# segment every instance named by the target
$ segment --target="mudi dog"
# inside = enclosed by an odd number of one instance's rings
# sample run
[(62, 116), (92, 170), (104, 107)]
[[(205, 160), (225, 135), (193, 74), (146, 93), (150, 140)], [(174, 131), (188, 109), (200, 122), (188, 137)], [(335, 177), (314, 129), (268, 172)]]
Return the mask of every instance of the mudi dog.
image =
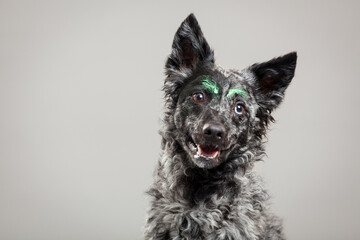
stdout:
[(266, 62), (254, 64), (242, 71), (226, 70), (215, 64), (214, 53), (208, 44), (194, 15), (190, 14), (184, 21), (176, 32), (172, 46), (172, 51), (166, 62), (166, 77), (163, 89), (165, 93), (165, 108), (164, 125), (161, 131), (162, 141), (162, 154), (156, 169), (154, 182), (148, 192), (151, 197), (151, 204), (145, 227), (145, 240), (191, 240), (284, 239), (281, 221), (269, 211), (267, 191), (263, 187), (262, 181), (253, 170), (254, 163), (264, 157), (264, 139), (268, 124), (274, 120), (271, 113), (282, 101), (286, 89), (293, 78), (296, 65), (297, 53), (293, 52)]

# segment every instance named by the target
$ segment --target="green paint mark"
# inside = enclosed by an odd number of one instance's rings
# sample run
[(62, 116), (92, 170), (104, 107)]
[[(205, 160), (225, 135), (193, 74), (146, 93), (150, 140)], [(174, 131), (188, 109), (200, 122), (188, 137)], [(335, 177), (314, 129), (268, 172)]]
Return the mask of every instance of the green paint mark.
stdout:
[(219, 94), (219, 88), (214, 80), (213, 82), (208, 75), (202, 75), (201, 77), (205, 78), (202, 81), (202, 85), (208, 90), (212, 93), (217, 94)]
[(247, 98), (249, 97), (247, 93), (244, 89), (229, 89), (229, 91), (227, 95), (226, 96), (226, 97), (231, 98), (233, 95), (238, 94), (243, 97)]

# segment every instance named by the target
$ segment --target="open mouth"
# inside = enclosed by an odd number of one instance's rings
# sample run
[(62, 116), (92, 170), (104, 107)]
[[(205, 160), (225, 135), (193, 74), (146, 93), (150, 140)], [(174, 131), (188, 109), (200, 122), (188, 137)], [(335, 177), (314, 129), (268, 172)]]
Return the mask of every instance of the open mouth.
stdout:
[(202, 158), (200, 159), (209, 160), (214, 160), (218, 161), (219, 158), (221, 153), (221, 149), (217, 146), (216, 145), (204, 144), (196, 144), (189, 136), (188, 138), (190, 148), (194, 154), (194, 158), (197, 159)]
[(197, 151), (195, 156), (193, 157), (197, 158), (202, 157), (206, 159), (214, 159), (218, 160), (218, 158), (220, 155), (220, 150), (217, 146), (207, 145), (196, 145), (197, 147)]

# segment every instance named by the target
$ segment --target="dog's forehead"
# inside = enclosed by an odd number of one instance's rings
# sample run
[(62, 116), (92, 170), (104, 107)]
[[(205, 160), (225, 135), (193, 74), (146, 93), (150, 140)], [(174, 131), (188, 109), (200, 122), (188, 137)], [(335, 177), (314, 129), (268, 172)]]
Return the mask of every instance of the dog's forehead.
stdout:
[(232, 69), (226, 69), (219, 66), (214, 67), (216, 68), (208, 69), (200, 69), (199, 71), (195, 71), (192, 76), (185, 85), (186, 92), (192, 89), (200, 87), (206, 89), (212, 93), (216, 95), (222, 93), (222, 95), (229, 97), (233, 96), (233, 94), (239, 94), (245, 96), (247, 96), (250, 90), (249, 85), (248, 77), (244, 71), (240, 71)]
[(219, 73), (223, 76), (223, 83), (231, 87), (238, 87), (242, 86), (247, 85), (247, 78), (249, 78), (249, 76), (247, 76), (246, 72), (233, 69), (227, 69), (220, 67), (222, 66), (217, 66), (217, 69)]
[[(248, 97), (249, 91), (249, 86), (246, 75), (242, 72), (232, 69), (228, 70), (221, 67), (217, 67), (217, 68), (204, 74), (204, 73), (197, 77), (197, 84), (201, 84), (212, 92), (218, 95), (221, 91), (223, 96), (230, 97), (235, 94), (239, 94), (244, 97)], [(215, 89), (215, 92), (212, 91)]]

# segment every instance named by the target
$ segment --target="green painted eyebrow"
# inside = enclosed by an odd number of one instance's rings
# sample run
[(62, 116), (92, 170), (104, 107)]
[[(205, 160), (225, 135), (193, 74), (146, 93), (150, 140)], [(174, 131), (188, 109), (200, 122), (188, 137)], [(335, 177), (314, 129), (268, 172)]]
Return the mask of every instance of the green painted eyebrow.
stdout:
[(229, 91), (227, 95), (226, 96), (226, 97), (231, 98), (233, 95), (238, 94), (243, 97), (247, 98), (249, 97), (247, 92), (243, 89), (239, 89), (235, 88), (237, 89), (229, 89)]
[(202, 80), (202, 84), (206, 89), (212, 93), (217, 94), (219, 94), (219, 88), (216, 82), (210, 79), (209, 75), (204, 75), (200, 76), (205, 79)]

